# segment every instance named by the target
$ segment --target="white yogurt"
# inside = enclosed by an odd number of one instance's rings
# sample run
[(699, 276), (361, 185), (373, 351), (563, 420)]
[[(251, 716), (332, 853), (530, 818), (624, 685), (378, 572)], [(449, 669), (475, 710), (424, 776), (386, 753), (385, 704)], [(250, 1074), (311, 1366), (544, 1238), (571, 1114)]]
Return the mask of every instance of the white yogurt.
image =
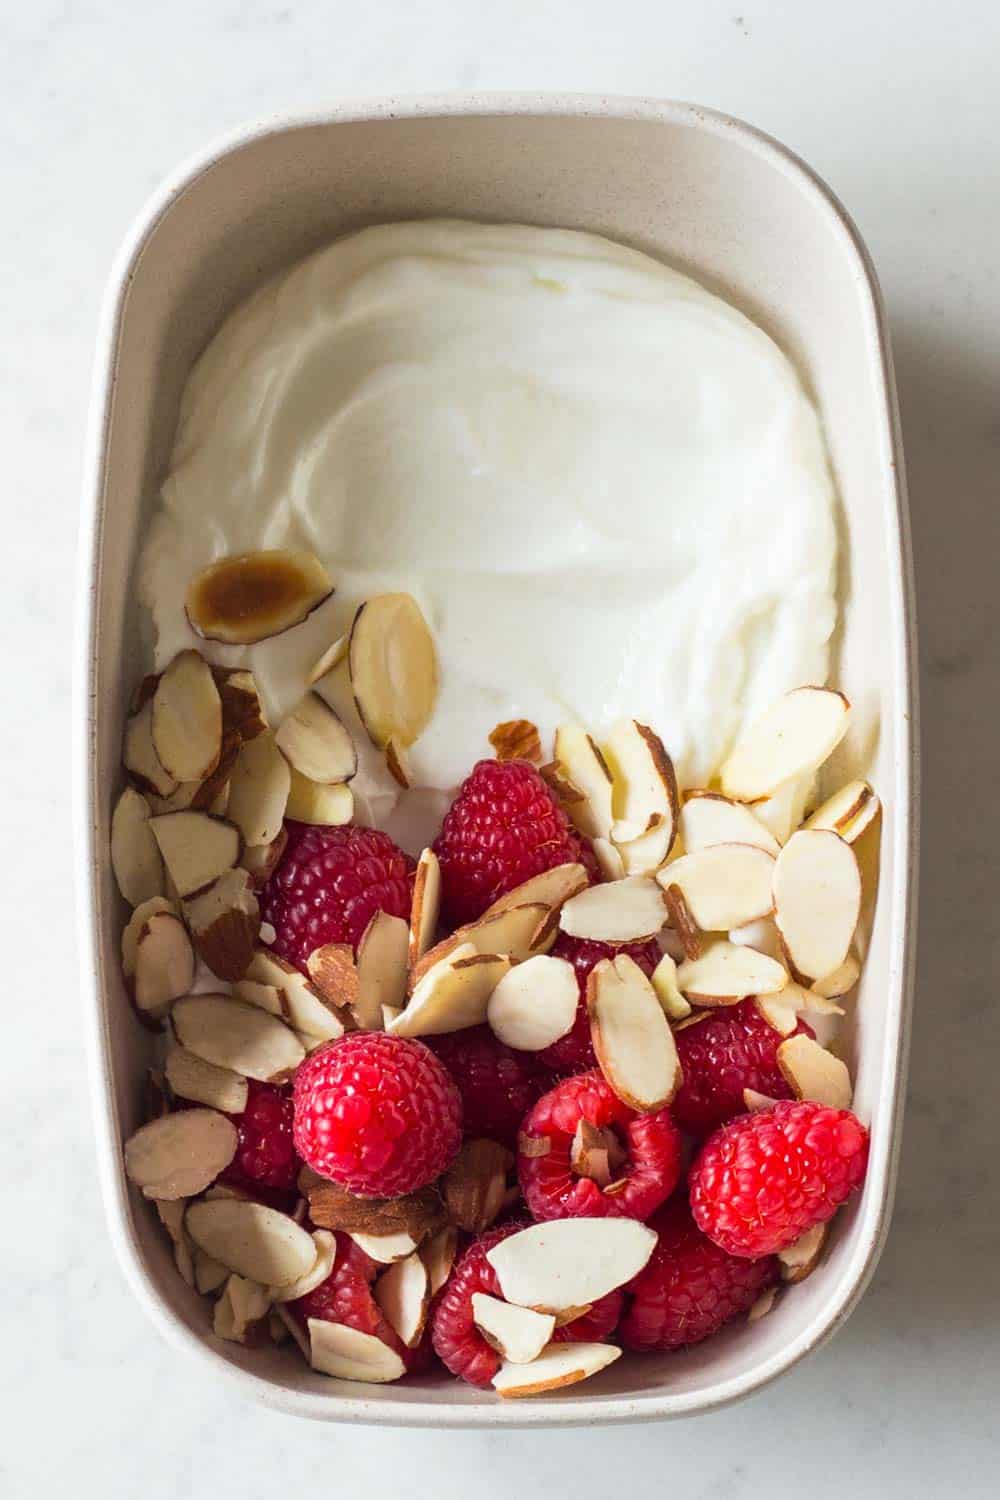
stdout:
[[(319, 651), (348, 625), (358, 602), (376, 590), (407, 589), (420, 599), (435, 632), (441, 663), (441, 693), (433, 721), (411, 756), (420, 784), (437, 789), (452, 787), (489, 748), (486, 735), (501, 718), (531, 718), (547, 743), (558, 722), (577, 719), (598, 734), (619, 716), (637, 716), (661, 733), (687, 787), (709, 779), (745, 719), (793, 685), (825, 680), (835, 612), (834, 494), (818, 417), (789, 361), (766, 334), (722, 299), (651, 258), (602, 238), (572, 231), (433, 221), (377, 226), (336, 242), (271, 281), (226, 321), (189, 377), (163, 494), (141, 557), (141, 593), (155, 624), (157, 667), (193, 643), (216, 661), (251, 665), (273, 714), (294, 702)], [(312, 548), (329, 567), (338, 591), (303, 627), (242, 652), (197, 641), (183, 617), (183, 597), (193, 572), (228, 553), (287, 546)], [(375, 756), (367, 756), (361, 786), (384, 823), (396, 794)]]

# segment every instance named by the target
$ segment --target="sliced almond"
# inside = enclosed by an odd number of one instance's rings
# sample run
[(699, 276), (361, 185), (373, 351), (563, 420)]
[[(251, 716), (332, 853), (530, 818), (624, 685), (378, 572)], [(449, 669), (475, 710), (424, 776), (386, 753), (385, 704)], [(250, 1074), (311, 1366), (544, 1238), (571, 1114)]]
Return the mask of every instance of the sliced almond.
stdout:
[(582, 1117), (577, 1125), (570, 1150), (570, 1165), (576, 1175), (591, 1179), (603, 1189), (609, 1187), (616, 1177), (619, 1169), (628, 1157), (613, 1130), (598, 1128)]
[(744, 1088), (743, 1093), (743, 1101), (746, 1111), (750, 1113), (760, 1112), (771, 1108), (779, 1101), (773, 1097), (752, 1089)]
[(152, 700), (152, 740), (158, 759), (168, 774), (180, 782), (204, 780), (217, 766), (222, 749), (223, 727), (221, 698), (210, 666), (196, 651), (187, 650), (178, 654), (161, 675)]
[(493, 1387), (502, 1398), (513, 1399), (548, 1393), (580, 1382), (603, 1370), (622, 1355), (621, 1347), (609, 1344), (599, 1343), (551, 1343), (543, 1353), (529, 1364), (504, 1363), (492, 1380)]
[(255, 1282), (236, 1275), (229, 1275), (222, 1292), (213, 1309), (213, 1331), (216, 1337), (243, 1344), (251, 1341), (255, 1332), (267, 1317), (270, 1309), (270, 1300), (265, 1289)]
[(815, 995), (828, 999), (835, 999), (847, 994), (854, 988), (860, 976), (861, 969), (860, 962), (854, 954), (849, 952), (841, 964), (825, 976), (812, 982), (811, 989)]
[(184, 916), (199, 956), (215, 976), (229, 982), (235, 982), (243, 977), (253, 957), (260, 927), (260, 910), (249, 873), (242, 867), (228, 871), (204, 891), (183, 903)]
[(203, 1191), (232, 1161), (238, 1142), (236, 1128), (225, 1116), (211, 1109), (197, 1108), (166, 1115), (145, 1125), (129, 1138), (124, 1147), (125, 1169), (128, 1177), (149, 1198), (172, 1200), (190, 1197)]
[(178, 910), (170, 900), (162, 896), (155, 896), (137, 906), (123, 932), (121, 941), (123, 974), (128, 981), (135, 973), (136, 952), (139, 938), (150, 918), (158, 913), (167, 912), (175, 916)]
[(555, 761), (562, 774), (581, 796), (566, 807), (575, 826), (588, 838), (609, 839), (614, 816), (612, 808), (612, 774), (604, 756), (594, 740), (581, 726), (571, 724), (558, 727), (555, 738)]
[(188, 1199), (176, 1199), (174, 1200), (154, 1200), (157, 1212), (173, 1243), (175, 1264), (182, 1279), (189, 1286), (196, 1287), (196, 1272), (193, 1250), (189, 1239), (184, 1230), (183, 1223)]
[(744, 729), (720, 772), (723, 793), (737, 800), (752, 803), (769, 797), (787, 782), (814, 771), (826, 760), (845, 734), (850, 716), (850, 703), (841, 692), (821, 687), (804, 686), (786, 694)]
[(795, 1243), (778, 1252), (778, 1259), (780, 1263), (782, 1280), (788, 1283), (798, 1283), (810, 1275), (818, 1263), (827, 1237), (828, 1223), (820, 1223), (807, 1230)]
[(306, 675), (306, 681), (311, 686), (319, 682), (333, 671), (347, 658), (349, 643), (349, 634), (345, 633), (334, 640), (314, 663)]
[(149, 823), (178, 896), (184, 898), (204, 889), (239, 862), (243, 850), (239, 832), (232, 824), (203, 812), (182, 811), (152, 818)]
[(192, 628), (203, 637), (234, 645), (250, 645), (279, 634), (300, 623), (334, 591), (327, 570), (310, 551), (266, 550), (225, 557), (198, 572), (190, 582), (185, 599), (185, 611)]
[(418, 982), (405, 1009), (389, 1028), (391, 1034), (406, 1037), (417, 1037), (441, 1034), (481, 1024), (485, 1021), (489, 997), (511, 965), (510, 957), (478, 953), (472, 943), (462, 943), (445, 958), (431, 967)]
[(404, 790), (408, 790), (414, 781), (406, 750), (391, 739), (385, 744), (384, 753), (387, 768), (394, 781)]
[(681, 992), (677, 980), (677, 965), (670, 953), (664, 953), (651, 977), (652, 987), (668, 1020), (672, 1022), (683, 1020), (691, 1014), (692, 1007)]
[(246, 846), (270, 845), (281, 832), (291, 784), (290, 768), (271, 734), (265, 731), (242, 746), (232, 768), (227, 816), (240, 830)]
[(724, 938), (708, 944), (700, 958), (684, 963), (678, 971), (677, 982), (685, 997), (696, 1005), (706, 1007), (735, 1005), (750, 995), (770, 995), (781, 990), (788, 981), (787, 971), (780, 963), (751, 947), (735, 945)]
[(426, 973), (461, 947), (471, 946), (476, 953), (506, 955), (518, 963), (552, 946), (558, 931), (557, 924), (549, 922), (550, 908), (539, 901), (484, 915), (476, 921), (458, 929), (449, 937), (428, 951), (414, 966), (410, 976), (410, 986), (414, 989)]
[(360, 606), (352, 626), (349, 645), (349, 666), (352, 689), (360, 718), (371, 740), (381, 750), (390, 740), (405, 749), (412, 745), (428, 724), (437, 698), (438, 666), (434, 641), (423, 614), (415, 599), (408, 593), (386, 593), (372, 598)]
[(311, 1220), (318, 1226), (351, 1234), (388, 1236), (405, 1232), (418, 1241), (441, 1227), (445, 1217), (443, 1202), (438, 1192), (430, 1187), (393, 1199), (362, 1198), (332, 1182), (316, 1177), (304, 1179), (300, 1176), (300, 1188), (308, 1196)]
[(631, 719), (624, 719), (614, 725), (603, 748), (604, 756), (612, 774), (613, 792), (612, 806), (615, 819), (632, 825), (636, 831), (630, 838), (620, 837), (612, 827), (611, 836), (621, 852), (627, 874), (647, 874), (657, 869), (667, 856), (674, 842), (679, 811), (679, 797), (673, 764), (660, 738), (647, 726)]
[(773, 880), (775, 919), (785, 952), (798, 978), (819, 979), (837, 969), (847, 958), (860, 913), (861, 899), (861, 879), (855, 852), (840, 836), (829, 830), (800, 831), (792, 835), (775, 864)]
[(673, 883), (667, 883), (664, 890), (664, 900), (677, 955), (689, 961), (693, 961), (699, 958), (703, 950), (703, 944), (700, 930), (691, 912), (684, 894), (680, 887)]
[(768, 1315), (773, 1309), (777, 1296), (777, 1288), (772, 1286), (764, 1290), (753, 1303), (747, 1313), (747, 1323), (753, 1323)]
[(326, 1002), (333, 1006), (353, 1009), (357, 1002), (359, 993), (359, 979), (356, 961), (350, 944), (331, 943), (314, 950), (307, 959), (307, 967), (315, 988)]
[(287, 831), (283, 828), (269, 844), (244, 847), (240, 865), (247, 871), (255, 889), (259, 889), (265, 884), (280, 862), (286, 848), (288, 837)]
[(561, 808), (569, 813), (572, 805), (583, 800), (583, 794), (568, 778), (557, 762), (552, 761), (538, 767), (540, 775), (554, 795)]
[(536, 724), (524, 719), (500, 722), (488, 736), (489, 742), (496, 752), (496, 758), (501, 761), (524, 759), (536, 764), (542, 761), (542, 750), (539, 732)]
[(196, 1290), (202, 1295), (208, 1295), (222, 1287), (231, 1274), (226, 1267), (195, 1247), (192, 1252), (192, 1257)]
[(246, 971), (246, 978), (263, 984), (272, 985), (281, 991), (285, 1013), (292, 1028), (321, 1040), (338, 1040), (344, 1033), (344, 1023), (324, 994), (294, 966), (274, 953), (259, 947)]
[(358, 944), (357, 957), (358, 993), (353, 1005), (355, 1018), (362, 1029), (380, 1029), (382, 1025), (382, 1006), (402, 1007), (406, 997), (409, 932), (407, 923), (401, 918), (381, 910), (374, 913)]
[(291, 1336), (307, 1363), (311, 1362), (311, 1348), (307, 1329), (303, 1327), (298, 1317), (285, 1304), (276, 1304), (272, 1307), (270, 1318), (279, 1322), (283, 1327), (286, 1334)]
[(287, 1286), (305, 1276), (314, 1267), (317, 1257), (317, 1247), (311, 1235), (286, 1214), (256, 1201), (233, 1199), (202, 1199), (190, 1205), (185, 1216), (185, 1227), (192, 1240), (207, 1254), (240, 1275), (266, 1286)]
[(606, 881), (616, 881), (624, 878), (626, 873), (625, 864), (620, 850), (609, 840), (601, 838), (595, 838), (592, 842), (592, 848), (602, 876)]
[(315, 826), (343, 826), (350, 822), (354, 816), (355, 803), (353, 791), (348, 784), (323, 784), (311, 780), (292, 769), (290, 790), (286, 808), (286, 817)]
[(524, 1051), (540, 1051), (571, 1031), (575, 1020), (579, 997), (575, 971), (567, 960), (537, 954), (519, 964), (502, 977), (488, 1000), (487, 1020), (495, 1035), (508, 1046)]
[(458, 1233), (454, 1226), (447, 1225), (422, 1243), (420, 1252), (427, 1268), (430, 1292), (432, 1297), (446, 1284), (456, 1257), (458, 1241)]
[(496, 1273), (504, 1300), (539, 1311), (557, 1313), (566, 1308), (592, 1304), (632, 1279), (647, 1263), (657, 1242), (656, 1233), (636, 1220), (625, 1218), (580, 1218), (537, 1223), (513, 1234), (489, 1249), (485, 1256)]
[(255, 680), (251, 672), (242, 669), (216, 669), (215, 674), (223, 709), (223, 721), (225, 734), (234, 736), (239, 744), (245, 743), (269, 728)]
[(367, 1383), (390, 1383), (406, 1374), (404, 1363), (398, 1353), (374, 1335), (363, 1333), (345, 1325), (311, 1318), (307, 1320), (310, 1347), (310, 1362), (314, 1370), (337, 1378)]
[(770, 914), (772, 907), (771, 883), (775, 865), (775, 859), (761, 848), (737, 843), (726, 843), (706, 847), (675, 860), (658, 873), (657, 879), (665, 886), (672, 885), (679, 889), (695, 923), (703, 931), (725, 931)]
[(839, 1109), (849, 1109), (852, 1097), (852, 1089), (849, 1071), (844, 1063), (818, 1044), (813, 1038), (803, 1033), (788, 1038), (780, 1044), (775, 1057), (781, 1072), (797, 1099), (807, 1099)]
[(390, 1265), (397, 1261), (404, 1260), (418, 1248), (417, 1238), (405, 1231), (400, 1231), (394, 1234), (377, 1235), (354, 1232), (350, 1237), (370, 1258), (380, 1264)]
[(417, 863), (411, 909), (408, 960), (411, 967), (433, 946), (440, 914), (441, 880), (440, 866), (436, 853), (429, 847), (422, 851)]
[(296, 772), (310, 781), (327, 785), (347, 782), (357, 773), (358, 762), (356, 748), (348, 731), (334, 710), (316, 692), (308, 692), (292, 712), (285, 717), (275, 734), (275, 744)]
[(442, 1193), (449, 1218), (453, 1224), (471, 1234), (481, 1234), (496, 1221), (504, 1205), (507, 1173), (513, 1164), (513, 1155), (504, 1147), (490, 1139), (474, 1139), (466, 1141), (442, 1180)]
[(337, 1246), (335, 1235), (328, 1230), (318, 1229), (311, 1232), (316, 1254), (312, 1267), (299, 1278), (285, 1285), (272, 1285), (268, 1289), (270, 1299), (275, 1302), (289, 1302), (307, 1295), (325, 1282), (332, 1273), (336, 1262)]
[(178, 789), (178, 778), (167, 771), (160, 761), (155, 748), (152, 735), (152, 721), (153, 707), (151, 697), (127, 722), (124, 735), (123, 762), (132, 779), (142, 792), (166, 798), (172, 796)]
[(372, 1294), (383, 1314), (404, 1345), (410, 1349), (419, 1342), (426, 1320), (430, 1297), (428, 1273), (419, 1254), (414, 1253), (404, 1259), (394, 1262), (375, 1281)]
[(602, 1073), (618, 1097), (631, 1108), (646, 1113), (662, 1108), (670, 1102), (681, 1082), (681, 1069), (672, 1032), (650, 981), (631, 957), (621, 955), (598, 962), (587, 978), (587, 1005), (594, 1048)]
[(849, 783), (828, 799), (808, 818), (803, 826), (808, 830), (831, 830), (852, 845), (875, 819), (880, 809), (879, 799), (870, 784), (863, 780), (856, 780)]
[(159, 912), (149, 918), (137, 940), (133, 991), (136, 1008), (143, 1015), (155, 1021), (161, 1020), (176, 999), (189, 991), (194, 981), (195, 969), (195, 956), (189, 936), (182, 922), (169, 912)]
[(757, 996), (754, 1001), (755, 1009), (765, 1021), (783, 1036), (789, 1037), (797, 1030), (800, 1005), (798, 997), (799, 988), (793, 984), (785, 987), (781, 992)]
[(166, 1079), (174, 1095), (185, 1100), (193, 1101), (227, 1114), (241, 1114), (245, 1109), (248, 1096), (248, 1086), (246, 1078), (232, 1071), (210, 1063), (181, 1047), (174, 1047), (168, 1054), (165, 1066)]
[(116, 803), (111, 822), (111, 856), (112, 866), (121, 894), (131, 906), (136, 907), (162, 894), (164, 887), (164, 870), (159, 848), (150, 827), (150, 809), (146, 800), (133, 787), (126, 787)]
[(287, 1007), (284, 1002), (283, 992), (275, 985), (261, 983), (255, 980), (241, 979), (234, 984), (232, 993), (234, 998), (282, 1019), (287, 1019)]
[(667, 914), (662, 892), (653, 880), (643, 876), (633, 876), (620, 881), (591, 886), (567, 900), (560, 911), (560, 928), (572, 937), (611, 943), (627, 943), (647, 939), (657, 934), (666, 923)]
[(680, 812), (679, 829), (685, 851), (689, 854), (716, 844), (737, 843), (759, 847), (776, 857), (781, 846), (773, 834), (745, 804), (733, 801), (715, 792), (699, 791), (689, 794)]
[(187, 996), (175, 1003), (171, 1013), (171, 1023), (178, 1041), (190, 1051), (207, 1061), (262, 1082), (280, 1081), (287, 1077), (304, 1058), (304, 1050), (291, 1030), (283, 1022), (261, 1010), (222, 995), (201, 994)]
[(559, 909), (568, 899), (588, 886), (589, 880), (584, 866), (578, 863), (567, 863), (549, 869), (531, 878), (501, 897), (489, 907), (482, 920), (512, 908), (541, 903), (551, 909)]
[(731, 942), (740, 946), (749, 946), (779, 961), (783, 958), (780, 937), (772, 917), (767, 917), (730, 929), (728, 936)]
[(472, 1295), (472, 1311), (474, 1323), (488, 1344), (509, 1364), (524, 1365), (536, 1360), (550, 1341), (555, 1328), (555, 1316), (516, 1306), (478, 1291)]

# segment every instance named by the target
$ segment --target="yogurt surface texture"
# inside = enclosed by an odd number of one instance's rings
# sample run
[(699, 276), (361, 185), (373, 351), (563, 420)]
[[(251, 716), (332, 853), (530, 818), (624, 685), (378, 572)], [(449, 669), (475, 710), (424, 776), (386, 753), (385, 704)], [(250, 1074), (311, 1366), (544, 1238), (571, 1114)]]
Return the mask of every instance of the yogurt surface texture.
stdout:
[[(745, 720), (793, 685), (825, 681), (836, 611), (834, 493), (818, 417), (790, 361), (751, 320), (698, 284), (641, 253), (583, 232), (426, 220), (373, 227), (336, 242), (269, 282), (225, 321), (188, 379), (167, 479), (141, 555), (140, 590), (156, 630), (156, 668), (193, 644), (213, 661), (251, 666), (272, 717), (293, 706), (320, 651), (349, 626), (358, 603), (376, 591), (408, 590), (418, 598), (436, 635), (441, 674), (438, 708), (410, 758), (420, 787), (450, 789), (490, 750), (486, 735), (503, 718), (533, 719), (548, 747), (556, 724), (575, 719), (599, 736), (617, 717), (637, 717), (661, 733), (684, 787), (707, 783)], [(222, 647), (194, 636), (183, 613), (184, 594), (195, 571), (226, 554), (280, 547), (308, 547), (326, 563), (337, 591), (304, 625), (251, 648)], [(375, 753), (367, 752), (357, 786), (383, 827), (398, 792)], [(321, 689), (347, 713), (350, 699), (342, 668)]]

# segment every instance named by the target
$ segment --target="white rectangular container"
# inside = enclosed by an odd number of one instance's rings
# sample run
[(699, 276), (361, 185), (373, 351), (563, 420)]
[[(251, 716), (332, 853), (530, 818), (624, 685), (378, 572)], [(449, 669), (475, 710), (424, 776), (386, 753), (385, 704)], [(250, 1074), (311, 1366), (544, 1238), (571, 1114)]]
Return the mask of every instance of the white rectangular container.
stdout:
[[(76, 706), (80, 919), (98, 1150), (111, 1233), (127, 1277), (158, 1328), (212, 1370), (273, 1407), (325, 1420), (450, 1426), (621, 1422), (705, 1411), (761, 1387), (829, 1336), (850, 1313), (874, 1268), (887, 1229), (899, 1143), (913, 961), (916, 869), (915, 652), (909, 545), (895, 396), (883, 306), (866, 250), (841, 207), (821, 182), (782, 146), (732, 119), (687, 105), (593, 97), (488, 96), (345, 105), (324, 116), (246, 131), (183, 169), (142, 214), (118, 259), (101, 330), (82, 519), (83, 567)], [(855, 702), (855, 723), (837, 770), (870, 775), (884, 799), (880, 888), (865, 972), (848, 1034), (858, 1113), (872, 1126), (871, 1160), (864, 1191), (837, 1220), (830, 1252), (817, 1272), (760, 1324), (740, 1324), (683, 1355), (624, 1359), (595, 1380), (549, 1398), (508, 1403), (441, 1376), (381, 1387), (335, 1382), (309, 1371), (293, 1349), (243, 1349), (212, 1337), (209, 1304), (181, 1283), (153, 1209), (124, 1181), (120, 1142), (137, 1126), (149, 1040), (130, 1012), (118, 967), (122, 912), (107, 856), (110, 809), (120, 784), (120, 739), (129, 690), (147, 665), (131, 579), (137, 546), (164, 470), (185, 375), (226, 314), (264, 278), (335, 236), (368, 223), (439, 215), (573, 227), (601, 232), (662, 257), (722, 292), (768, 329), (797, 362), (822, 409), (841, 502), (840, 629), (831, 677)]]

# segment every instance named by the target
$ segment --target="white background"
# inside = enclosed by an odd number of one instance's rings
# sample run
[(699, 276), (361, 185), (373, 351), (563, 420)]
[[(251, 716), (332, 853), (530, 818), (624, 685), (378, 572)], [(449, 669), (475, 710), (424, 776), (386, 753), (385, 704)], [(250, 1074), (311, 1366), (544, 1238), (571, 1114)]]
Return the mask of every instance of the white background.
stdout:
[[(0, 747), (6, 845), (0, 905), (5, 951), (0, 1039), (3, 1313), (0, 1493), (6, 1498), (246, 1500), (287, 1494), (428, 1499), (682, 1494), (686, 1500), (723, 1496), (881, 1497), (996, 1493), (998, 1142), (998, 873), (997, 726), (1000, 505), (1000, 12), (991, 4), (678, 0), (365, 0), (156, 0), (0, 0), (0, 174), (6, 223), (0, 241), (0, 453), (4, 523), (0, 594), (5, 700)], [(883, 280), (893, 322), (914, 524), (923, 659), (924, 873), (915, 1043), (899, 1199), (890, 1243), (869, 1295), (837, 1341), (751, 1403), (685, 1424), (547, 1435), (398, 1433), (314, 1427), (243, 1405), (157, 1340), (112, 1262), (96, 1191), (76, 999), (68, 796), (69, 652), (81, 446), (98, 304), (113, 252), (141, 202), (176, 161), (234, 125), (268, 112), (318, 109), (343, 96), (455, 88), (586, 90), (683, 97), (739, 114), (790, 143), (830, 181), (859, 221)]]

